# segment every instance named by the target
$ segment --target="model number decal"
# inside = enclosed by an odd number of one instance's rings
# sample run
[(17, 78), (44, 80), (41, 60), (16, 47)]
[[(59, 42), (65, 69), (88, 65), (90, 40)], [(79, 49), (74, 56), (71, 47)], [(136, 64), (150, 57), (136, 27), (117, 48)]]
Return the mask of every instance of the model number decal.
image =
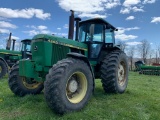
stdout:
[(87, 51), (87, 49), (82, 48), (78, 47), (68, 44), (56, 41), (50, 40), (48, 40), (48, 42), (60, 45), (67, 46), (73, 48), (81, 49)]

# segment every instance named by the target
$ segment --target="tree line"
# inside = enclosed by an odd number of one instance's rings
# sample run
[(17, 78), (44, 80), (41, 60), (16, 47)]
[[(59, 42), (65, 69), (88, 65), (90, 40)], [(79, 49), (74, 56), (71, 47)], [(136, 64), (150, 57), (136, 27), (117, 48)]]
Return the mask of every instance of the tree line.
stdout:
[(142, 40), (141, 39), (140, 44), (136, 45), (128, 45), (124, 42), (121, 41), (117, 44), (120, 44), (122, 50), (127, 54), (130, 67), (131, 70), (135, 69), (134, 68), (134, 64), (137, 60), (141, 60), (142, 61), (147, 65), (153, 65), (151, 64), (155, 63), (159, 64), (160, 62), (160, 45), (158, 45), (154, 48), (151, 48), (151, 43), (148, 42), (148, 40)]

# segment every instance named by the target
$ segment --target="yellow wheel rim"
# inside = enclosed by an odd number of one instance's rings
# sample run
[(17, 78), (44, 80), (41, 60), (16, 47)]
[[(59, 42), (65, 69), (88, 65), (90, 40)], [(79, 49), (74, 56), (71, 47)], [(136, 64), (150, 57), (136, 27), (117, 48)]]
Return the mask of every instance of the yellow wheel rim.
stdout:
[(81, 72), (76, 72), (72, 74), (69, 78), (66, 85), (66, 95), (68, 99), (71, 103), (79, 103), (85, 96), (87, 91), (87, 87), (88, 85), (86, 76)]
[(126, 80), (126, 68), (124, 62), (120, 62), (119, 66), (118, 67), (118, 82), (120, 86), (123, 86), (125, 84)]
[[(27, 78), (25, 77), (21, 77), (23, 85), (27, 88), (30, 89), (35, 89), (39, 87), (39, 85), (43, 84), (40, 82), (39, 82), (32, 80), (33, 81), (29, 80), (31, 81), (27, 80)], [(28, 79), (29, 79), (29, 78), (28, 77)]]

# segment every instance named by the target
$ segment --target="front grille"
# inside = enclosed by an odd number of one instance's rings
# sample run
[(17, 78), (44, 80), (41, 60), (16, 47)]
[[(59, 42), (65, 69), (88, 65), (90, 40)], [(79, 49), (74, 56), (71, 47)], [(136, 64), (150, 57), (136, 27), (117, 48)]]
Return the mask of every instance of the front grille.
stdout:
[(58, 61), (63, 59), (67, 57), (66, 56), (69, 51), (69, 47), (61, 45), (56, 44), (52, 44), (52, 65), (58, 62)]

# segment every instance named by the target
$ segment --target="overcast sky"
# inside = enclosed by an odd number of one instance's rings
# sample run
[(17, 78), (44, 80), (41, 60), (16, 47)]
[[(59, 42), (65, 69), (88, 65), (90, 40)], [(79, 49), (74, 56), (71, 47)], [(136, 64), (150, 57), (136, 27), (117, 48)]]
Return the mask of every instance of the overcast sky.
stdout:
[(12, 37), (18, 41), (27, 38), (31, 38), (35, 35), (41, 33), (50, 34), (54, 34), (61, 37), (65, 36), (66, 37), (68, 33), (68, 17), (70, 14), (69, 10), (71, 9), (75, 11), (75, 16), (81, 17), (83, 21), (84, 20), (91, 18), (99, 17), (103, 18), (120, 30), (116, 34), (116, 41), (125, 41), (129, 45), (135, 45), (140, 44), (140, 41), (145, 39), (149, 41), (152, 46), (160, 45), (160, 0), (48, 0), (44, 1), (40, 0), (0, 0), (0, 48), (3, 48), (5, 46), (4, 41), (11, 31), (13, 35)]

